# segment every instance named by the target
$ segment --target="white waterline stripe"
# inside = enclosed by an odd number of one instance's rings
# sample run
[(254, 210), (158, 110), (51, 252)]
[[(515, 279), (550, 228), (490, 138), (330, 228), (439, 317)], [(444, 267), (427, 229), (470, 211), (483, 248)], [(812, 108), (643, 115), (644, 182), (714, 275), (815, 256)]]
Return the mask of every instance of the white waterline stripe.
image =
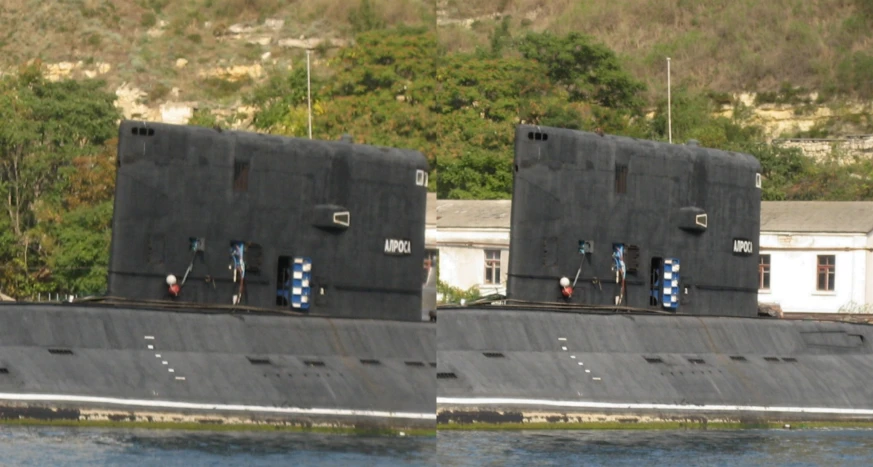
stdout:
[(257, 412), (296, 414), (325, 415), (358, 416), (396, 418), (408, 418), (425, 420), (436, 419), (436, 413), (421, 413), (342, 409), (256, 406), (248, 405), (196, 403), (158, 400), (148, 400), (87, 396), (44, 394), (30, 394), (0, 393), (0, 400), (27, 401), (70, 402), (120, 405), (163, 408)]
[(501, 404), (514, 405), (546, 406), (572, 408), (630, 409), (675, 410), (706, 411), (724, 411), (728, 412), (737, 411), (808, 413), (854, 415), (873, 415), (873, 409), (828, 408), (824, 407), (790, 407), (768, 406), (722, 405), (659, 404), (655, 403), (623, 403), (576, 401), (566, 401), (539, 399), (493, 398), (467, 398), (437, 397), (437, 404), (480, 405), (497, 405)]

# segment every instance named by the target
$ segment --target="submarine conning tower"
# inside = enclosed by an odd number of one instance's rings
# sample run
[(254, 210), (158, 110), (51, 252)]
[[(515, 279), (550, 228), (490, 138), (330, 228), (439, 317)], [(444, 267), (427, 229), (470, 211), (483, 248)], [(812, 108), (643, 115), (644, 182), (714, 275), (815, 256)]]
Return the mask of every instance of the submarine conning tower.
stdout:
[(424, 247), (428, 162), (420, 152), (335, 141), (322, 141), (200, 127), (122, 120), (119, 131), (117, 180), (108, 282), (108, 296), (136, 300), (156, 300), (279, 309), (321, 316), (420, 321), (422, 260)]
[(759, 162), (752, 155), (702, 148), (694, 144), (678, 145), (566, 129), (521, 125), (516, 128), (510, 251), (507, 298), (523, 301), (571, 303), (581, 305), (630, 307), (677, 314), (738, 316), (757, 316), (757, 273), (760, 221), (761, 179)]

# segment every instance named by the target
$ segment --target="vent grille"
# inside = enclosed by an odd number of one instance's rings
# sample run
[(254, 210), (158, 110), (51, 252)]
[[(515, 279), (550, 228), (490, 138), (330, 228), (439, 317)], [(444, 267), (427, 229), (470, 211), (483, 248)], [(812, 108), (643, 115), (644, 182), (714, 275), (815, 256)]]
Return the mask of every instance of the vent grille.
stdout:
[(324, 367), (326, 366), (324, 362), (322, 361), (304, 361), (304, 365), (311, 367)]
[(747, 361), (746, 357), (742, 356), (730, 356), (730, 359), (734, 361)]
[(797, 362), (797, 359), (793, 357), (786, 357), (788, 358), (783, 358), (781, 359), (785, 362), (790, 362), (792, 363)]
[(360, 363), (364, 365), (381, 365), (381, 363), (379, 360), (371, 359), (362, 359), (361, 358)]
[(457, 379), (457, 375), (453, 372), (438, 372), (437, 375), (437, 379)]
[(505, 358), (504, 354), (500, 352), (483, 352), (483, 355), (488, 358)]
[(689, 363), (694, 364), (705, 364), (705, 360), (698, 358), (688, 358)]
[(268, 358), (248, 357), (247, 358), (251, 364), (256, 365), (267, 365), (271, 364), (271, 362)]
[(59, 355), (73, 355), (73, 351), (69, 349), (51, 348), (52, 349), (48, 349), (48, 352), (52, 354)]
[(414, 361), (407, 361), (403, 363), (408, 366), (423, 367), (426, 365), (422, 362)]
[(764, 357), (762, 358), (766, 361), (773, 362), (778, 362), (781, 360), (777, 357)]
[(132, 129), (131, 127), (131, 133), (135, 135), (144, 136), (152, 136), (155, 134), (155, 130), (152, 128), (137, 127), (133, 127)]
[(651, 364), (655, 364), (664, 363), (662, 359), (658, 357), (644, 357), (647, 362)]
[(0, 374), (9, 374), (9, 372), (8, 368), (0, 368)]
[(543, 132), (529, 132), (527, 137), (531, 140), (541, 141), (545, 141), (548, 140), (548, 134)]
[(429, 364), (430, 366), (435, 368), (437, 366), (436, 362), (430, 362)]

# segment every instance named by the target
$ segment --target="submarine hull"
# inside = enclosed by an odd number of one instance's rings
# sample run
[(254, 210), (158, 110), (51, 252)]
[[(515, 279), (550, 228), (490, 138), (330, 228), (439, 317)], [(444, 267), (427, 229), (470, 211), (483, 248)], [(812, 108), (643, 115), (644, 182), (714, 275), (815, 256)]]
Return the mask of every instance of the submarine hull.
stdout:
[(362, 319), (278, 316), (263, 314), (206, 311), (193, 308), (181, 311), (88, 304), (14, 304), (0, 304), (0, 417), (69, 421), (131, 421), (169, 423), (297, 425), (303, 427), (433, 429), (435, 416), (435, 325), (428, 323)]
[(801, 421), (873, 421), (873, 387), (867, 383), (873, 371), (871, 326), (832, 321), (803, 321), (742, 317), (684, 316), (638, 313), (541, 311), (487, 306), (476, 309), (441, 309), (438, 324), (437, 425), (544, 423), (548, 424), (678, 422), (713, 423), (755, 423)]

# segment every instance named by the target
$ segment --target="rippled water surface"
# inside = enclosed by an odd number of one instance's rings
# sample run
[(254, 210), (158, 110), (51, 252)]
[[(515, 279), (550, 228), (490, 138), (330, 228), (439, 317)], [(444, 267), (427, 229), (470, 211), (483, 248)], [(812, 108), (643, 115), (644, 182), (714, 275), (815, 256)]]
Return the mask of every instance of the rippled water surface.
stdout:
[(134, 430), (0, 426), (0, 465), (67, 466), (89, 465), (186, 466), (379, 466), (441, 465), (446, 466), (622, 466), (675, 465), (712, 466), (873, 466), (873, 430), (653, 431), (540, 431), (518, 432), (440, 432), (437, 437), (375, 437), (294, 433), (212, 433), (165, 430)]
[(674, 465), (713, 466), (873, 466), (873, 430), (745, 430), (738, 431), (559, 431), (506, 433), (482, 432), (475, 433), (453, 432), (439, 432), (437, 462), (444, 466), (564, 466), (571, 465), (594, 466), (625, 466)]
[(78, 465), (101, 466), (115, 465), (138, 466), (218, 466), (229, 465), (252, 466), (393, 466), (435, 465), (436, 437), (372, 437), (299, 433), (212, 433), (163, 430), (133, 430), (35, 427), (1, 427), (0, 432), (0, 465), (67, 466)]

